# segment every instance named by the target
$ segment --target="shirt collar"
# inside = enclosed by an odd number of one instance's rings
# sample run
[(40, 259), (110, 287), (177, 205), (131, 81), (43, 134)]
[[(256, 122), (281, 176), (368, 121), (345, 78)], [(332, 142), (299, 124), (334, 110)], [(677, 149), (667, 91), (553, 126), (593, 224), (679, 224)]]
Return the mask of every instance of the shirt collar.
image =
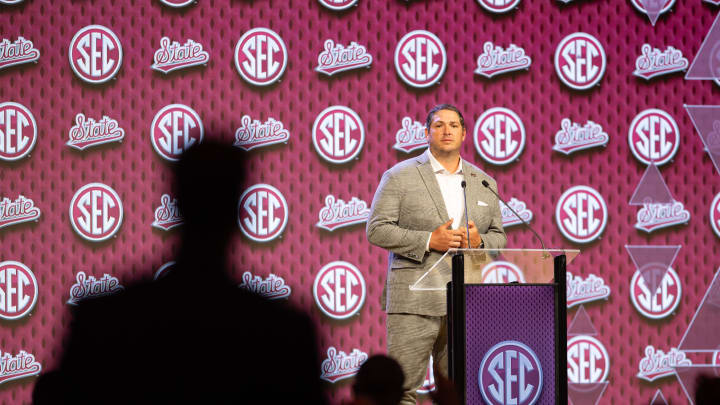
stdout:
[(453, 173), (449, 173), (443, 166), (432, 154), (429, 148), (425, 152), (427, 155), (429, 160), (432, 167), (434, 173), (451, 174), (462, 174), (462, 159), (460, 159), (457, 170)]

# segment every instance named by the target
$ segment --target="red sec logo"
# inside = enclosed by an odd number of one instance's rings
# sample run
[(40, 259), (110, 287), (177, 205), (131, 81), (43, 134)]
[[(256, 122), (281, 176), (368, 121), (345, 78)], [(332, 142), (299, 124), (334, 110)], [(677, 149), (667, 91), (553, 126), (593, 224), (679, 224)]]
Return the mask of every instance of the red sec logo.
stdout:
[(665, 164), (672, 159), (675, 155), (679, 146), (680, 135), (678, 127), (674, 119), (667, 113), (658, 109), (648, 109), (643, 111), (634, 118), (630, 126), (628, 134), (628, 140), (630, 149), (635, 157), (644, 164), (648, 165), (652, 162), (658, 166)]
[(12, 102), (0, 103), (0, 159), (7, 161), (12, 161), (20, 159), (30, 153), (36, 143), (37, 137), (37, 125), (34, 117), (30, 111), (24, 106), (18, 103)]
[(0, 264), (0, 318), (11, 320), (21, 318), (30, 312), (33, 308), (37, 300), (38, 292), (38, 283), (34, 275), (30, 269), (22, 263), (14, 261), (5, 261)]
[(327, 264), (320, 270), (315, 279), (313, 286), (313, 292), (316, 303), (323, 313), (328, 316), (335, 319), (345, 319), (350, 317), (357, 313), (364, 303), (366, 292), (366, 287), (364, 279), (360, 271), (353, 265), (347, 262), (341, 261), (336, 261)]
[(247, 189), (241, 196), (238, 206), (238, 225), (245, 236), (257, 242), (268, 242), (280, 236), (286, 227), (288, 219), (288, 205), (284, 197), (280, 191), (271, 185), (265, 184), (257, 184)]
[(509, 11), (519, 4), (520, 0), (478, 0), (478, 2), (482, 7), (491, 12), (498, 13), (504, 13)]
[(575, 336), (568, 340), (567, 347), (567, 358), (568, 370), (567, 368), (568, 381), (572, 383), (596, 383), (606, 381), (609, 372), (610, 358), (603, 344), (592, 336)]
[(287, 65), (288, 53), (282, 38), (272, 30), (265, 28), (255, 28), (246, 32), (237, 43), (234, 56), (236, 68), (244, 80), (252, 84), (260, 86), (269, 85), (280, 79)]
[(190, 5), (191, 4), (197, 0), (160, 0), (162, 3), (166, 5), (171, 7), (178, 8)]
[(331, 163), (339, 164), (347, 162), (356, 157), (360, 152), (364, 144), (365, 136), (363, 123), (357, 113), (347, 107), (341, 106), (331, 106), (322, 111), (317, 117), (314, 123), (312, 131), (313, 140), (313, 144), (318, 154), (325, 160)]
[(428, 87), (434, 84), (441, 78), (445, 71), (447, 63), (447, 55), (443, 44), (437, 36), (430, 32), (422, 30), (417, 30), (409, 33), (402, 37), (396, 48), (394, 58), (396, 70), (401, 79), (407, 84), (413, 87), (420, 88)]
[(335, 10), (344, 10), (349, 8), (357, 3), (357, 0), (319, 0), (320, 4), (330, 9)]
[(494, 107), (484, 112), (478, 119), (475, 125), (473, 138), (476, 150), (487, 162), (498, 165), (505, 165), (510, 163), (517, 159), (524, 149), (526, 137), (524, 126), (518, 115), (506, 108), (498, 107)]
[(677, 274), (672, 268), (668, 268), (662, 281), (658, 283), (658, 286), (655, 292), (651, 292), (640, 272), (636, 271), (633, 276), (631, 281), (630, 290), (631, 299), (634, 306), (643, 316), (653, 319), (661, 319), (667, 317), (672, 314), (679, 304), (682, 293), (682, 289), (680, 280)]
[(74, 72), (81, 80), (95, 84), (103, 83), (114, 77), (118, 72), (122, 63), (123, 54), (122, 47), (118, 38), (110, 29), (100, 25), (91, 25), (83, 28), (75, 34), (71, 42), (68, 54), (71, 67)]
[(606, 55), (601, 44), (596, 38), (589, 34), (581, 32), (577, 32), (567, 36), (561, 41), (556, 50), (554, 61), (556, 72), (563, 83), (574, 89), (581, 90), (587, 89), (598, 83), (604, 74), (607, 64)]
[(606, 226), (608, 218), (608, 210), (605, 201), (598, 191), (592, 188), (585, 186), (574, 186), (563, 193), (558, 202), (556, 208), (555, 218), (558, 226), (563, 235), (570, 240), (577, 243), (588, 243), (600, 237)]
[(151, 140), (153, 147), (158, 154), (163, 158), (170, 161), (178, 161), (181, 155), (194, 144), (202, 142), (204, 134), (204, 128), (199, 116), (193, 109), (185, 105), (179, 104), (171, 104), (161, 109), (154, 117), (151, 127)]
[(710, 211), (710, 220), (712, 228), (717, 236), (720, 237), (720, 193), (718, 193), (713, 200), (711, 204)]
[(525, 283), (523, 272), (518, 266), (513, 263), (505, 261), (496, 261), (490, 263), (483, 268), (481, 272), (482, 279), (481, 283), (510, 283), (514, 282)]
[(117, 193), (110, 187), (101, 183), (91, 183), (82, 187), (76, 192), (71, 201), (69, 212), (71, 225), (77, 234), (88, 241), (97, 242), (106, 240), (116, 234), (121, 225), (123, 217), (123, 210), (122, 203)]

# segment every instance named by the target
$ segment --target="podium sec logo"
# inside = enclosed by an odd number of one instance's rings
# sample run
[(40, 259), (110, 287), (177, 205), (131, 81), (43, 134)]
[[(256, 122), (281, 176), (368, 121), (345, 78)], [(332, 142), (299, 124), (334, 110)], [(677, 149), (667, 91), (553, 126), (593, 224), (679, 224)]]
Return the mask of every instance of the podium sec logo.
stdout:
[(483, 357), (478, 375), (478, 382), (481, 393), (486, 403), (493, 405), (531, 405), (536, 403), (542, 391), (543, 375), (541, 364), (535, 352), (526, 345), (517, 341), (503, 341), (492, 347)]
[(192, 108), (182, 104), (171, 104), (162, 108), (155, 116), (151, 125), (151, 142), (154, 149), (162, 158), (171, 161), (178, 161), (181, 155), (194, 144), (202, 142), (204, 135), (204, 128), (199, 116)]
[(37, 124), (30, 110), (21, 104), (13, 102), (0, 103), (0, 160), (13, 161), (20, 159), (28, 155), (33, 148), (37, 140)]
[(568, 239), (577, 243), (588, 243), (598, 239), (606, 227), (608, 219), (608, 211), (607, 206), (603, 198), (597, 190), (587, 186), (582, 185), (572, 187), (563, 193), (557, 203), (555, 216), (556, 222), (562, 234)]
[(38, 283), (32, 271), (25, 264), (15, 261), (5, 261), (0, 264), (0, 318), (8, 320), (18, 319), (28, 314), (33, 308), (37, 300), (38, 292)]
[(93, 84), (100, 84), (106, 82), (115, 77), (121, 67), (123, 56), (123, 51), (119, 40), (113, 31), (106, 27), (99, 25), (89, 25), (78, 31), (72, 39), (68, 53), (69, 61), (73, 71), (81, 80)]
[(484, 112), (478, 119), (475, 125), (473, 138), (476, 150), (484, 160), (492, 164), (499, 165), (506, 165), (516, 160), (522, 152), (524, 148), (526, 140), (526, 134), (524, 126), (519, 116), (514, 112), (506, 108), (500, 107), (495, 107)]
[(567, 369), (568, 381), (572, 383), (596, 383), (606, 381), (609, 371), (610, 360), (607, 351), (602, 343), (593, 336), (575, 336), (568, 340), (567, 347), (567, 359), (568, 367)]
[[(630, 294), (632, 303), (638, 312), (644, 316), (651, 319), (661, 319), (670, 316), (680, 303), (682, 292), (682, 287), (681, 282), (676, 272), (671, 268), (667, 268), (667, 272), (663, 265), (657, 266), (656, 271), (645, 271), (645, 277), (644, 278), (640, 271), (636, 271), (633, 276), (630, 285)], [(657, 285), (656, 291), (651, 292), (646, 279), (649, 276), (659, 277), (664, 273), (663, 279), (650, 284)]]
[(447, 63), (447, 55), (443, 44), (438, 37), (429, 31), (417, 30), (408, 33), (403, 36), (396, 47), (394, 57), (396, 72), (403, 81), (410, 86), (418, 88), (423, 88), (431, 86), (439, 81), (446, 69)]
[(590, 88), (597, 84), (601, 79), (606, 69), (607, 63), (606, 55), (601, 44), (596, 38), (589, 34), (581, 32), (576, 32), (565, 37), (557, 47), (554, 59), (554, 63), (556, 72), (561, 81), (570, 88), (578, 90), (585, 90)]
[(69, 211), (71, 225), (77, 234), (85, 240), (93, 242), (100, 242), (109, 239), (117, 233), (121, 225), (123, 217), (123, 207), (119, 195), (110, 187), (101, 183), (89, 183), (79, 189), (74, 195), (71, 201)]
[(674, 157), (679, 147), (680, 135), (678, 127), (674, 119), (667, 112), (657, 109), (647, 109), (638, 114), (631, 123), (628, 134), (628, 141), (631, 151), (637, 160), (644, 164), (649, 165), (651, 162), (658, 166), (665, 164)]
[(323, 266), (316, 276), (313, 286), (313, 294), (317, 305), (324, 314), (331, 318), (340, 320), (349, 318), (357, 313), (364, 303), (366, 295), (366, 284), (361, 272), (353, 264), (342, 261), (334, 261)]
[(288, 52), (282, 38), (275, 32), (266, 28), (255, 28), (246, 32), (238, 41), (235, 48), (234, 58), (236, 69), (244, 80), (256, 86), (266, 86), (278, 81), (285, 71), (288, 60)]
[(312, 130), (313, 145), (318, 154), (329, 163), (338, 164), (346, 163), (356, 157), (363, 148), (365, 137), (364, 125), (357, 113), (348, 107), (336, 105), (326, 108), (316, 117)]
[(277, 188), (267, 184), (256, 184), (244, 191), (240, 198), (238, 206), (238, 224), (243, 234), (247, 237), (256, 242), (269, 242), (279, 237), (286, 227), (288, 220), (288, 205), (284, 196)]

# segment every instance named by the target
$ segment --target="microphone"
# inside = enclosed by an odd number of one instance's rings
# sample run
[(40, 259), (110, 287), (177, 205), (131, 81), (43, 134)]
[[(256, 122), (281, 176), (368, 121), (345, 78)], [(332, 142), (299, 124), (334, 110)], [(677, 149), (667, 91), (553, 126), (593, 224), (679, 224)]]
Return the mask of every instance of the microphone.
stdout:
[(509, 208), (516, 217), (519, 218), (522, 223), (533, 232), (537, 239), (540, 241), (543, 251), (547, 250), (542, 240), (535, 230), (524, 220), (520, 216), (514, 209), (510, 206), (491, 188), (489, 184), (486, 180), (482, 180), (482, 185), (492, 192), (505, 206)]
[(470, 248), (470, 242), (469, 225), (469, 221), (467, 203), (466, 188), (467, 184), (465, 180), (462, 180), (461, 185), (463, 192), (465, 211), (466, 227), (468, 244), (468, 248)]

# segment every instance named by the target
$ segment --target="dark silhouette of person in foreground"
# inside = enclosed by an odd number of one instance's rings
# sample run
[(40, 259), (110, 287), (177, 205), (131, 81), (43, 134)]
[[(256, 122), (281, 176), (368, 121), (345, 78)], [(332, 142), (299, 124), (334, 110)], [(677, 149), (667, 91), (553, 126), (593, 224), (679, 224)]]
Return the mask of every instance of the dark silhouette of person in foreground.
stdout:
[(385, 355), (373, 355), (363, 363), (354, 378), (354, 383), (352, 388), (354, 398), (351, 405), (397, 405), (402, 397), (405, 378), (403, 371), (397, 361)]
[(696, 387), (695, 405), (716, 405), (720, 404), (720, 377), (712, 377), (705, 375), (700, 375), (697, 380)]
[(40, 377), (33, 393), (34, 404), (238, 404), (326, 404), (320, 378), (320, 362), (314, 325), (306, 315), (289, 307), (286, 302), (268, 301), (239, 287), (226, 273), (226, 254), (231, 235), (237, 228), (237, 208), (243, 172), (241, 151), (207, 141), (188, 150), (178, 164), (176, 184), (180, 209), (184, 216), (182, 247), (176, 264), (164, 278), (129, 286), (120, 294), (81, 302), (74, 312), (68, 342), (57, 369)]

